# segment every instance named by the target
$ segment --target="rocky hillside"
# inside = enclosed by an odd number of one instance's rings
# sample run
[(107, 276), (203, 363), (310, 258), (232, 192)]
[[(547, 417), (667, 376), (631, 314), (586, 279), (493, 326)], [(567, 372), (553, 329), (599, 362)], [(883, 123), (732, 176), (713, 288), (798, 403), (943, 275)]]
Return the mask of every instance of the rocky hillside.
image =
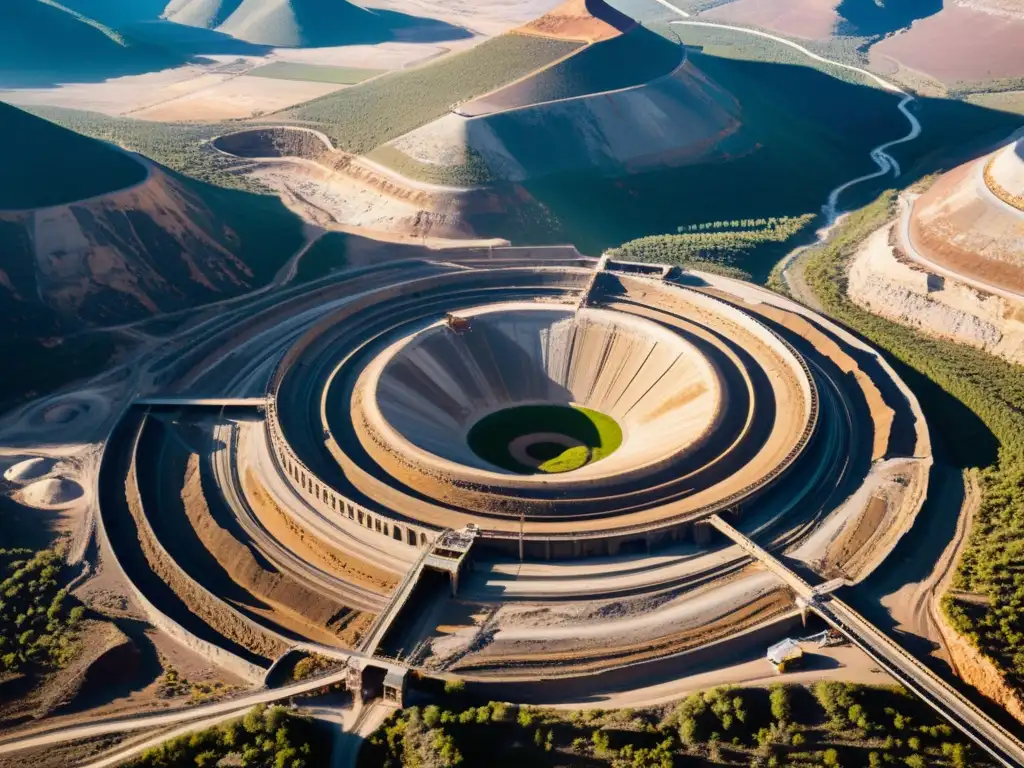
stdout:
[[(65, 336), (129, 322), (242, 294), (266, 283), (303, 242), (301, 223), (275, 198), (222, 189), (180, 177), (165, 169), (6, 106), (2, 114), (5, 128), (11, 127), (11, 144), (24, 150), (0, 158), (0, 278), (0, 311), (7, 322), (0, 349), (17, 352), (18, 360), (63, 349)], [(33, 183), (32, 168), (46, 184)], [(37, 357), (29, 368), (47, 367)], [(44, 144), (31, 137), (46, 136)]]

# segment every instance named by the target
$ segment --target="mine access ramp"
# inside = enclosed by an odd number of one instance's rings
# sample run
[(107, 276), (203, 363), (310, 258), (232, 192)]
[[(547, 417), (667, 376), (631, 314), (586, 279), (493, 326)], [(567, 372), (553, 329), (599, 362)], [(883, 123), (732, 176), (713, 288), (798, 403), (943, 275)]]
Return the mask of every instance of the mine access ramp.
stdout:
[(369, 656), (373, 656), (412, 595), (424, 570), (429, 569), (449, 574), (453, 596), (457, 592), (460, 572), (466, 563), (471, 549), (479, 530), (476, 525), (472, 524), (458, 531), (449, 529), (443, 530), (430, 545), (426, 547), (392, 594), (391, 598), (361, 643), (359, 650)]

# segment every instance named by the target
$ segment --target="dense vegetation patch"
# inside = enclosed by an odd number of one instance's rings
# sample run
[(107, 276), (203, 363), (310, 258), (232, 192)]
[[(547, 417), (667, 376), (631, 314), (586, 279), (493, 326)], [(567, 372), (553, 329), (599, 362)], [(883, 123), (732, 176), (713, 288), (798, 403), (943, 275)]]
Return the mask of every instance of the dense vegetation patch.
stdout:
[(76, 650), (74, 629), (85, 614), (84, 607), (73, 604), (65, 588), (67, 581), (65, 564), (61, 555), (52, 549), (34, 553), (24, 549), (1, 549), (0, 555), (0, 673), (28, 673), (58, 669), (70, 662)]
[(58, 205), (130, 187), (146, 178), (146, 169), (140, 162), (115, 148), (80, 135), (4, 103), (0, 102), (0, 123), (3, 127), (3, 135), (9, 146), (18, 150), (0, 153), (0, 209), (25, 209)]
[[(573, 470), (607, 457), (622, 444), (622, 430), (615, 421), (602, 413), (579, 406), (543, 405), (529, 405), (509, 408), (490, 414), (473, 425), (467, 437), (470, 448), (480, 457), (494, 465), (520, 474), (559, 473)], [(565, 436), (578, 445), (568, 446), (556, 441), (539, 439), (529, 440), (526, 436), (552, 433)], [(518, 439), (529, 443), (522, 448), (526, 455), (518, 457), (513, 443)]]
[[(609, 252), (611, 259), (649, 263), (657, 263), (696, 268), (725, 267), (727, 276), (737, 276), (738, 265), (745, 265), (756, 260), (769, 263), (782, 254), (788, 243), (815, 219), (813, 213), (802, 216), (792, 217), (745, 219), (692, 224), (678, 227), (679, 234), (648, 236), (627, 242)], [(735, 271), (731, 274), (727, 273), (729, 268)]]
[[(846, 263), (864, 239), (894, 216), (895, 192), (887, 192), (872, 204), (852, 214), (827, 244), (813, 251), (807, 263), (805, 279), (828, 313), (856, 330), (912, 370), (903, 374), (918, 396), (930, 425), (945, 438), (944, 443), (961, 466), (987, 464), (980, 473), (983, 497), (965, 553), (957, 571), (954, 588), (984, 595), (987, 600), (966, 602), (949, 595), (943, 599), (944, 610), (954, 626), (995, 662), (1015, 687), (1024, 687), (1024, 444), (1024, 375), (1021, 368), (975, 348), (933, 338), (866, 312), (847, 298)], [(994, 457), (986, 450), (995, 440), (998, 446)]]
[(247, 768), (311, 768), (328, 764), (330, 752), (329, 738), (318, 730), (312, 720), (294, 714), (280, 706), (269, 707), (258, 705), (248, 712), (243, 719), (178, 737), (145, 751), (138, 757), (124, 763), (124, 768), (182, 768), (224, 765), (243, 766)]
[(720, 688), (693, 694), (671, 710), (568, 711), (516, 706), (494, 702), (479, 707), (430, 705), (398, 711), (369, 738), (359, 758), (361, 768), (428, 766), (487, 766), (491, 768), (566, 766), (611, 766), (615, 768), (670, 768), (681, 765), (874, 767), (889, 764), (921, 768), (928, 766), (989, 766), (951, 726), (939, 721), (928, 707), (898, 687), (874, 687), (824, 681), (811, 687), (775, 685), (768, 690)]
[(517, 79), (577, 49), (578, 43), (510, 33), (489, 40), (463, 53), (445, 57), (432, 64), (408, 70), (398, 71), (317, 99), (289, 110), (285, 114), (291, 118), (316, 124), (340, 149), (357, 154), (366, 154), (380, 145), (441, 117), (455, 105)]

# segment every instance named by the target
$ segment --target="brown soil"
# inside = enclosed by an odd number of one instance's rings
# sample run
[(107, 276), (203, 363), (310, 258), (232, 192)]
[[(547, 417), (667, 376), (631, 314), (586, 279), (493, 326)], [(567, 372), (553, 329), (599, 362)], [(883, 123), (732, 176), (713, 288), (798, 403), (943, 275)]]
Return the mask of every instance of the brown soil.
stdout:
[[(93, 760), (98, 758), (104, 753), (120, 745), (126, 744), (129, 738), (129, 734), (108, 734), (108, 735), (43, 746), (6, 755), (0, 756), (0, 768), (24, 768), (28, 766), (35, 768), (67, 768), (71, 766), (84, 765)], [(140, 737), (133, 734), (134, 739)]]
[(637, 23), (610, 6), (602, 0), (568, 0), (548, 13), (533, 21), (514, 30), (520, 33), (551, 38), (589, 42), (597, 42), (615, 37), (635, 27)]
[(853, 375), (866, 400), (874, 429), (872, 460), (877, 460), (885, 456), (888, 448), (892, 423), (895, 415), (892, 409), (886, 404), (882, 395), (875, 383), (862, 371), (854, 359), (844, 351), (834, 339), (824, 333), (816, 326), (797, 314), (783, 311), (766, 304), (761, 304), (756, 306), (756, 312), (762, 314), (804, 338), (813, 345), (818, 352), (832, 361), (845, 373)]
[(840, 18), (835, 10), (836, 0), (735, 0), (701, 15), (711, 20), (732, 24), (741, 24), (765, 29), (785, 35), (809, 39), (828, 40), (832, 35)]
[(892, 59), (908, 69), (916, 70), (947, 84), (963, 81), (983, 81), (999, 78), (1024, 77), (1024, 58), (1020, 52), (1021, 41), (1024, 37), (1024, 20), (987, 13), (947, 2), (939, 13), (915, 22), (909, 30), (887, 38), (871, 48), (870, 59), (873, 66), (884, 67), (886, 59)]
[(82, 640), (82, 652), (68, 667), (55, 676), (41, 703), (40, 714), (48, 714), (67, 705), (73, 705), (80, 694), (87, 694), (89, 690), (98, 687), (115, 685), (132, 678), (137, 674), (140, 664), (140, 652), (132, 640), (112, 623), (103, 621), (88, 621), (83, 623), (80, 633)]
[(247, 470), (243, 482), (244, 491), (257, 517), (270, 534), (285, 547), (310, 564), (357, 584), (375, 590), (392, 590), (398, 584), (398, 576), (369, 562), (345, 553), (329, 545), (305, 529), (291, 516), (286, 514), (264, 488), (258, 478), (251, 470)]
[(995, 211), (993, 205), (982, 199), (974, 189), (978, 160), (960, 166), (945, 174), (915, 202), (910, 224), (910, 236), (913, 246), (926, 258), (959, 274), (1019, 293), (1024, 293), (1024, 259), (1019, 251), (1019, 245), (1024, 239), (1024, 223), (1008, 212)]
[(855, 523), (846, 527), (836, 543), (829, 548), (829, 555), (822, 565), (826, 575), (832, 577), (846, 574), (844, 567), (875, 535), (886, 517), (887, 505), (884, 499), (872, 496), (866, 508)]
[(137, 527), (139, 543), (148, 566), (192, 612), (194, 616), (234, 643), (264, 658), (275, 659), (286, 650), (286, 645), (281, 641), (255, 629), (228, 610), (226, 606), (211, 600), (207, 594), (183, 574), (179, 566), (168, 558), (156, 541), (143, 509), (136, 476), (135, 466), (137, 455), (132, 455), (130, 470), (126, 479), (126, 495), (128, 506)]
[(330, 628), (336, 625), (343, 627), (352, 620), (351, 610), (329, 598), (318, 594), (279, 571), (273, 571), (258, 561), (249, 545), (220, 524), (211, 511), (204, 493), (199, 456), (192, 452), (187, 459), (181, 497), (188, 519), (202, 544), (215, 557), (233, 581), (244, 590), (262, 599), (270, 606), (271, 610), (250, 609), (266, 615), (282, 626), (318, 642), (335, 644), (338, 640)]

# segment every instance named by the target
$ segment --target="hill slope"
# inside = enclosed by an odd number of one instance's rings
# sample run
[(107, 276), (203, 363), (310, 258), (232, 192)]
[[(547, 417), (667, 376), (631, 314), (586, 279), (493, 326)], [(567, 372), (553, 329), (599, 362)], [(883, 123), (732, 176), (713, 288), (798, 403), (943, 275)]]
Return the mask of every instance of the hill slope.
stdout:
[(5, 136), (16, 137), (18, 151), (0, 153), (0, 210), (36, 208), (55, 205), (83, 199), (125, 188), (141, 182), (148, 175), (145, 166), (117, 148), (72, 132), (0, 102), (0, 122), (4, 127)]
[[(303, 242), (301, 223), (275, 198), (226, 190), (177, 176), (155, 164), (143, 165), (126, 154), (5, 105), (0, 115), (10, 142), (20, 148), (16, 175), (6, 173), (13, 161), (5, 157), (0, 172), (0, 200), (20, 202), (22, 210), (0, 211), (0, 312), (6, 321), (0, 351), (17, 368), (0, 387), (0, 402), (40, 385), (34, 380), (85, 374), (87, 369), (57, 370), (80, 342), (63, 343), (66, 335), (124, 323), (241, 294), (266, 283)], [(26, 171), (35, 163), (44, 177), (53, 157), (74, 160), (74, 173), (52, 178), (50, 185), (20, 189)], [(83, 179), (104, 179), (102, 186), (85, 187)], [(121, 166), (121, 175), (110, 174), (111, 165)], [(128, 185), (115, 190), (115, 181)], [(47, 207), (26, 207), (35, 202)], [(78, 194), (92, 195), (79, 201)]]
[(0, 85), (16, 86), (49, 81), (55, 79), (80, 80), (132, 74), (172, 65), (178, 61), (165, 51), (131, 43), (116, 32), (93, 20), (49, 0), (4, 0), (0, 5)]
[(469, 37), (469, 32), (442, 22), (384, 10), (369, 11), (345, 0), (172, 0), (164, 12), (165, 18), (176, 23), (210, 28), (251, 43), (283, 47), (317, 47), (349, 44), (374, 43), (401, 38), (407, 34), (414, 34), (417, 41), (455, 39)]

